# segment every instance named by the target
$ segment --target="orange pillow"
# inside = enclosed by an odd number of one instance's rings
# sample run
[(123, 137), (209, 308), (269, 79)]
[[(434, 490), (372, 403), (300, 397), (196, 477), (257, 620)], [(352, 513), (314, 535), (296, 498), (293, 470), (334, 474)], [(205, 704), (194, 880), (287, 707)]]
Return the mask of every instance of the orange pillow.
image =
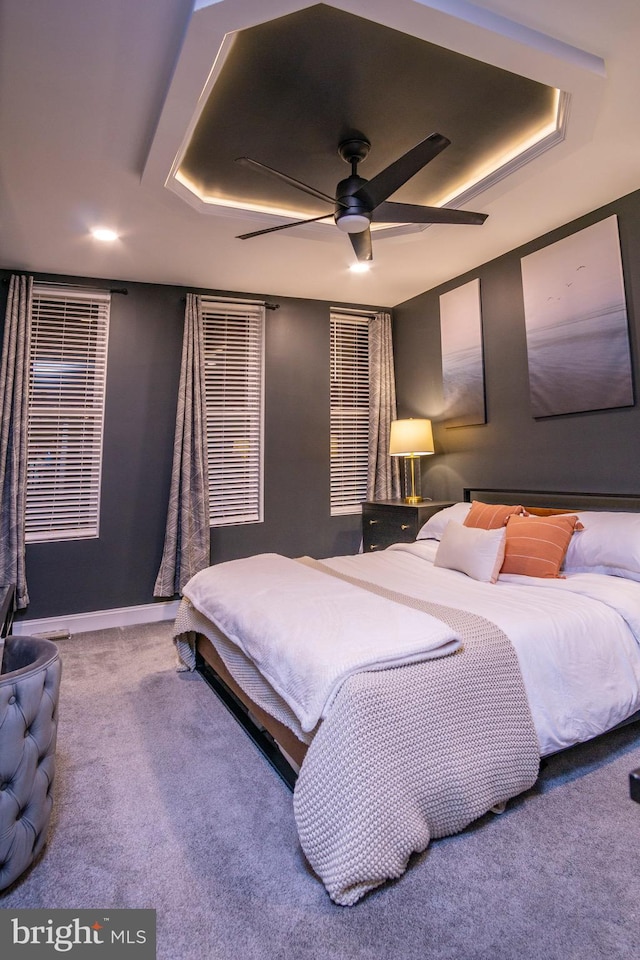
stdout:
[(525, 514), (526, 512), (522, 506), (514, 506), (487, 504), (473, 500), (469, 512), (464, 520), (464, 526), (488, 529), (497, 529), (504, 526), (510, 516)]
[(546, 517), (512, 516), (508, 519), (506, 529), (505, 558), (500, 572), (504, 573), (546, 578), (559, 578), (562, 564), (574, 530), (580, 530), (584, 527), (576, 515), (559, 515)]

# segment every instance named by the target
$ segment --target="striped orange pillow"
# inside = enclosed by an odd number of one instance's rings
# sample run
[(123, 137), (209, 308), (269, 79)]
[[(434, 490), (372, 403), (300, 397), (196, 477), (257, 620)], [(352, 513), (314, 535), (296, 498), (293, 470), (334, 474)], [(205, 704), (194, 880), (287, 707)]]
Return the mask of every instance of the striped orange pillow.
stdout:
[(560, 515), (547, 517), (517, 516), (509, 517), (506, 528), (505, 558), (500, 572), (504, 573), (546, 578), (559, 578), (562, 564), (569, 544), (574, 531), (583, 529), (583, 525), (576, 515)]
[(525, 514), (525, 508), (519, 505), (517, 506), (489, 504), (473, 500), (469, 512), (464, 520), (464, 526), (487, 529), (497, 529), (504, 526), (510, 516)]

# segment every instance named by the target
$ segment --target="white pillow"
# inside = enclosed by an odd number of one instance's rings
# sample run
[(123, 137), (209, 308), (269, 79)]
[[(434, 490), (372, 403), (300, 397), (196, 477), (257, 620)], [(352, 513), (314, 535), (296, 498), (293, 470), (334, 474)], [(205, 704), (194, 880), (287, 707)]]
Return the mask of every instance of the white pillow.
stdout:
[(504, 559), (506, 536), (506, 527), (493, 530), (467, 527), (455, 521), (450, 521), (444, 531), (435, 556), (434, 565), (459, 571), (476, 580), (495, 583)]
[(577, 513), (585, 528), (572, 537), (566, 555), (563, 569), (563, 573), (592, 572), (619, 576), (640, 581), (640, 514), (619, 512), (607, 512), (590, 511)]
[(471, 503), (467, 502), (460, 502), (448, 507), (442, 509), (429, 518), (419, 531), (416, 540), (429, 539), (440, 540), (447, 525), (451, 520), (462, 523), (471, 508)]

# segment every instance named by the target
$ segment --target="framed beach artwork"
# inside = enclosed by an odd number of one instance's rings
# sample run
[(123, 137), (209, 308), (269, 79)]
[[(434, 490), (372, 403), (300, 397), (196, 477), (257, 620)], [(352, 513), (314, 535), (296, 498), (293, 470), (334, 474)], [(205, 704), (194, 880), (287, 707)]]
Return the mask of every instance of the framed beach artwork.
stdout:
[(617, 221), (614, 215), (521, 259), (531, 405), (534, 418), (628, 406), (634, 403), (628, 324)]
[(442, 352), (442, 366), (444, 401), (444, 423), (448, 427), (482, 424), (486, 422), (480, 283), (478, 278), (439, 296)]

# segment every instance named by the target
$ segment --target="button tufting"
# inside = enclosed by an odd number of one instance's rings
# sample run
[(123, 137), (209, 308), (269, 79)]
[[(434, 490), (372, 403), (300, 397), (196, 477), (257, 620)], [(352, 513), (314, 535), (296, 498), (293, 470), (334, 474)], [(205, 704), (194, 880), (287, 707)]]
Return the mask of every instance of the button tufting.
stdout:
[(55, 651), (54, 644), (39, 638), (22, 637), (5, 640), (5, 662), (13, 644), (17, 652), (15, 658), (23, 664), (11, 679), (3, 674), (0, 692), (0, 762), (0, 807), (0, 834), (9, 850), (0, 849), (0, 893), (17, 879), (30, 865), (43, 847), (53, 805), (53, 792), (50, 783), (54, 772), (58, 690), (60, 675), (60, 663), (56, 654), (44, 671), (38, 664), (40, 656), (47, 650)]

